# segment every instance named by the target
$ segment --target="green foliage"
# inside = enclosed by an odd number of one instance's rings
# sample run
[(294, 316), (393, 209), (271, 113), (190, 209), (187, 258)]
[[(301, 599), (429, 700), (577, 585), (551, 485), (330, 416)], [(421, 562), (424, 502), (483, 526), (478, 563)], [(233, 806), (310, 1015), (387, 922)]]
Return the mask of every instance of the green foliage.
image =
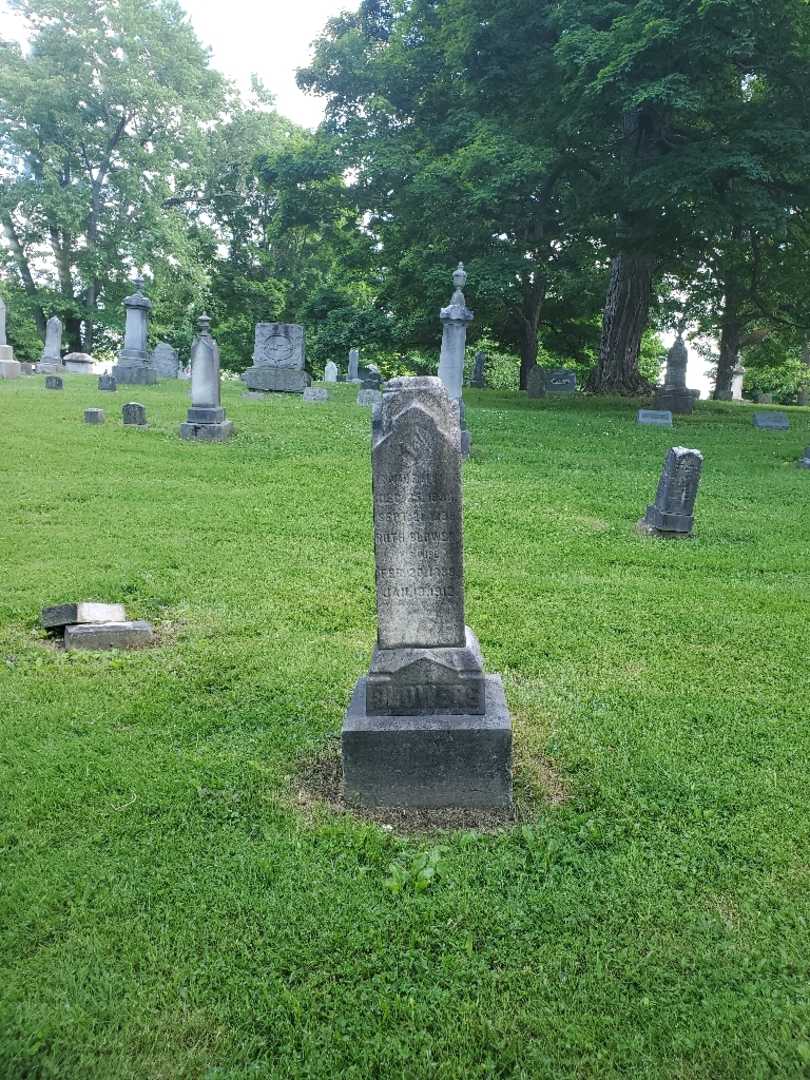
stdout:
[(386, 888), (394, 895), (410, 892), (422, 893), (435, 884), (445, 869), (443, 861), (443, 848), (436, 847), (415, 855), (406, 863), (394, 862), (389, 865), (389, 874), (384, 883)]
[(0, 280), (0, 293), (6, 305), (6, 327), (8, 343), (13, 347), (16, 359), (23, 361), (34, 362), (38, 361), (42, 352), (42, 340), (39, 335), (32, 306), (22, 289), (12, 280)]

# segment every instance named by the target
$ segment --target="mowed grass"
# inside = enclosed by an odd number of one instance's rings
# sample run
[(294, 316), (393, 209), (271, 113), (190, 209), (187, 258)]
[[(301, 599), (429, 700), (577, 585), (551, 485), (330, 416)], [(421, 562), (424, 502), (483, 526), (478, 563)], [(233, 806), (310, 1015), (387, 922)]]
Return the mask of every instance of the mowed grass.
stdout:
[[(754, 430), (749, 406), (705, 404), (670, 430), (636, 427), (633, 402), (529, 401), (516, 394), (468, 393), (474, 455), (464, 468), (467, 620), (480, 637), (488, 669), (502, 672), (515, 724), (518, 792), (535, 793), (517, 826), (493, 835), (471, 831), (406, 838), (348, 815), (297, 806), (295, 778), (305, 760), (333, 750), (352, 685), (367, 667), (375, 632), (368, 414), (346, 387), (325, 407), (277, 394), (268, 403), (242, 400), (238, 384), (225, 385), (224, 402), (239, 434), (221, 447), (181, 442), (176, 433), (188, 403), (187, 383), (98, 393), (94, 379), (67, 375), (65, 392), (45, 392), (41, 376), (0, 384), (2, 590), (0, 594), (0, 1076), (53, 1078), (442, 1077), (796, 1077), (810, 1073), (810, 474), (794, 466), (810, 437), (810, 410), (792, 409), (789, 433)], [(82, 598), (119, 601), (160, 630), (160, 646), (137, 654), (64, 654), (46, 643), (36, 624), (42, 605)], [(679, 444), (702, 449), (706, 458), (693, 542), (644, 541), (633, 529), (654, 494), (666, 448)], [(405, 865), (437, 843), (444, 847), (442, 874), (428, 891), (392, 893), (384, 884), (392, 861)], [(134, 398), (147, 406), (149, 430), (121, 427), (120, 405)], [(560, 777), (568, 798), (543, 801), (540, 784), (549, 769)], [(106, 426), (81, 422), (89, 405), (107, 409)]]

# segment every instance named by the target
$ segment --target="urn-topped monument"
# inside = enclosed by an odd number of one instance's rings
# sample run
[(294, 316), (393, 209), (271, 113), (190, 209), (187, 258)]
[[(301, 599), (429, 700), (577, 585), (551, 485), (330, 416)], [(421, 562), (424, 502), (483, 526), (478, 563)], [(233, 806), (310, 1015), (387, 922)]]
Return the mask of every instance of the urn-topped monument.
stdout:
[(147, 342), (150, 314), (153, 305), (143, 291), (144, 281), (142, 277), (135, 278), (135, 292), (123, 300), (126, 316), (123, 348), (119, 352), (117, 365), (111, 370), (118, 384), (152, 385), (158, 382), (157, 375), (150, 365)]
[(257, 323), (255, 330), (255, 340), (252, 366), (243, 373), (241, 378), (250, 390), (260, 392), (277, 392), (300, 393), (311, 384), (311, 378), (304, 369), (305, 361), (304, 328), (297, 324), (271, 323)]
[(191, 367), (191, 406), (188, 410), (186, 422), (181, 425), (180, 434), (183, 439), (194, 439), (221, 443), (231, 437), (234, 430), (233, 423), (226, 419), (225, 409), (221, 406), (220, 361), (218, 348), (210, 333), (210, 318), (204, 314), (198, 320), (199, 335), (195, 338), (192, 348)]

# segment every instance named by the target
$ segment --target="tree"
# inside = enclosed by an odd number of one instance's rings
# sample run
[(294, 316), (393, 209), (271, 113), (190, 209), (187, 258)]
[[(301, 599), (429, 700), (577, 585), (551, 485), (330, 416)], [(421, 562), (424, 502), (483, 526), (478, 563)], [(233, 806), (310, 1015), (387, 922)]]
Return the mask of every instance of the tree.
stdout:
[(0, 42), (0, 221), (21, 282), (42, 333), (47, 315), (55, 311), (63, 318), (68, 346), (93, 351), (99, 324), (120, 322), (119, 303), (131, 270), (147, 264), (155, 271), (195, 263), (194, 237), (184, 210), (184, 189), (194, 180), (206, 142), (204, 129), (226, 105), (224, 80), (209, 68), (207, 56), (178, 5), (169, 0), (16, 0), (14, 6), (26, 16), (32, 33), (31, 48), (26, 55), (15, 44)]

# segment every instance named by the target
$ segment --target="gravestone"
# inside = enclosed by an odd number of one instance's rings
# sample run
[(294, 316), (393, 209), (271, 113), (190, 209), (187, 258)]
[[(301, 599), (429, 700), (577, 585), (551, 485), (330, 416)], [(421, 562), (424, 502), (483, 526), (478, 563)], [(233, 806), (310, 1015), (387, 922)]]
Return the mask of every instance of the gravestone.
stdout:
[(0, 296), (0, 379), (14, 379), (20, 376), (21, 371), (19, 362), (14, 359), (13, 348), (7, 344), (6, 331), (6, 305)]
[(807, 469), (810, 469), (810, 445), (804, 450), (804, 455), (798, 462), (799, 467)]
[(358, 370), (359, 372), (359, 382), (363, 388), (377, 390), (381, 389), (382, 379), (379, 369), (376, 365), (371, 364), (367, 366), (360, 366)]
[(308, 402), (322, 403), (329, 400), (329, 395), (327, 390), (322, 388), (307, 387), (303, 393), (303, 401)]
[(671, 411), (667, 410), (658, 410), (640, 409), (637, 414), (637, 423), (641, 425), (668, 427), (673, 427), (673, 419)]
[(374, 406), (382, 403), (382, 393), (378, 390), (362, 388), (358, 392), (356, 403), (359, 406)]
[(45, 388), (51, 390), (63, 390), (63, 380), (60, 376), (54, 375), (47, 375), (45, 378)]
[(20, 361), (20, 374), (27, 376), (35, 374), (35, 365), (30, 362)]
[(274, 392), (302, 393), (305, 388), (311, 384), (311, 379), (304, 369), (305, 359), (304, 332), (303, 326), (295, 324), (271, 323), (258, 323), (255, 329), (255, 341), (253, 357), (253, 366), (242, 374), (241, 379), (250, 390), (269, 393)]
[(139, 403), (132, 402), (122, 405), (122, 414), (123, 424), (129, 426), (146, 426), (146, 413), (144, 405)]
[(210, 333), (210, 318), (204, 314), (198, 320), (199, 333), (192, 346), (191, 369), (191, 396), (192, 404), (187, 413), (187, 421), (180, 426), (180, 435), (182, 439), (218, 442), (224, 442), (233, 435), (234, 429), (232, 421), (226, 420), (225, 409), (221, 406), (220, 363), (218, 348)]
[(178, 351), (169, 344), (164, 342), (159, 342), (151, 353), (151, 366), (158, 378), (178, 378), (179, 366), (179, 360)]
[(743, 401), (743, 389), (745, 369), (741, 367), (736, 367), (732, 373), (731, 392), (731, 399), (735, 401)]
[(40, 620), (42, 627), (51, 630), (63, 630), (67, 625), (78, 624), (121, 622), (127, 621), (124, 605), (93, 602), (80, 602), (48, 606), (42, 610)]
[(65, 355), (63, 362), (65, 371), (85, 375), (93, 374), (93, 369), (94, 361), (90, 354), (79, 352), (73, 352)]
[(485, 371), (486, 363), (486, 353), (480, 349), (475, 354), (473, 371), (470, 384), (474, 388), (485, 388), (486, 384), (486, 375)]
[(359, 381), (359, 351), (356, 347), (349, 351), (348, 358), (348, 366), (347, 381), (352, 382)]
[(118, 363), (111, 371), (119, 384), (148, 385), (157, 384), (157, 373), (150, 367), (147, 346), (148, 328), (152, 304), (143, 292), (144, 279), (138, 276), (135, 280), (136, 292), (123, 300), (126, 313), (124, 344), (118, 356)]
[(461, 262), (452, 275), (454, 290), (448, 306), (440, 310), (440, 319), (442, 323), (442, 339), (438, 372), (438, 376), (445, 388), (451, 401), (458, 403), (460, 424), (462, 435), (460, 446), (463, 458), (469, 456), (471, 444), (471, 435), (467, 428), (462, 404), (463, 382), (467, 325), (474, 319), (474, 313), (467, 307), (463, 290), (468, 277)]
[(554, 394), (565, 395), (575, 393), (577, 388), (576, 371), (563, 368), (541, 369), (544, 373), (545, 387), (546, 394)]
[(324, 382), (329, 383), (337, 383), (338, 379), (338, 369), (336, 364), (332, 361), (328, 361), (325, 365), (324, 374)]
[(756, 412), (753, 416), (753, 426), (759, 429), (774, 430), (789, 430), (790, 426), (788, 418), (783, 412)]
[(648, 535), (666, 538), (685, 538), (691, 535), (694, 518), (694, 507), (703, 465), (703, 456), (699, 451), (675, 446), (668, 451), (660, 479), (654, 504), (649, 506), (645, 516), (639, 524), (639, 530)]
[(152, 626), (143, 620), (135, 620), (127, 622), (113, 622), (66, 626), (64, 635), (65, 649), (69, 651), (78, 650), (101, 650), (142, 648), (154, 642), (154, 634)]
[(117, 384), (115, 379), (112, 375), (106, 374), (102, 374), (98, 380), (98, 390), (106, 392), (115, 392), (117, 389)]
[(458, 410), (439, 378), (397, 378), (387, 383), (372, 432), (373, 495), (378, 635), (368, 674), (357, 682), (342, 730), (344, 789), (347, 802), (366, 806), (459, 807), (508, 807), (511, 803), (511, 722), (500, 677), (484, 673), (480, 646), (464, 619), (461, 458)]
[(61, 320), (57, 316), (53, 316), (47, 320), (46, 329), (46, 337), (44, 347), (38, 363), (38, 372), (43, 373), (57, 373), (63, 370), (61, 355), (61, 345), (63, 329)]
[(667, 355), (665, 381), (663, 385), (656, 388), (654, 400), (655, 409), (659, 411), (668, 411), (675, 414), (690, 415), (693, 411), (695, 399), (699, 397), (699, 391), (688, 389), (686, 383), (688, 360), (688, 350), (680, 332)]
[(527, 394), (530, 399), (535, 399), (545, 397), (546, 391), (545, 370), (536, 363), (529, 368), (527, 375)]
[(89, 424), (94, 424), (96, 425), (105, 423), (105, 414), (103, 410), (96, 408), (89, 408), (84, 411), (84, 421)]

